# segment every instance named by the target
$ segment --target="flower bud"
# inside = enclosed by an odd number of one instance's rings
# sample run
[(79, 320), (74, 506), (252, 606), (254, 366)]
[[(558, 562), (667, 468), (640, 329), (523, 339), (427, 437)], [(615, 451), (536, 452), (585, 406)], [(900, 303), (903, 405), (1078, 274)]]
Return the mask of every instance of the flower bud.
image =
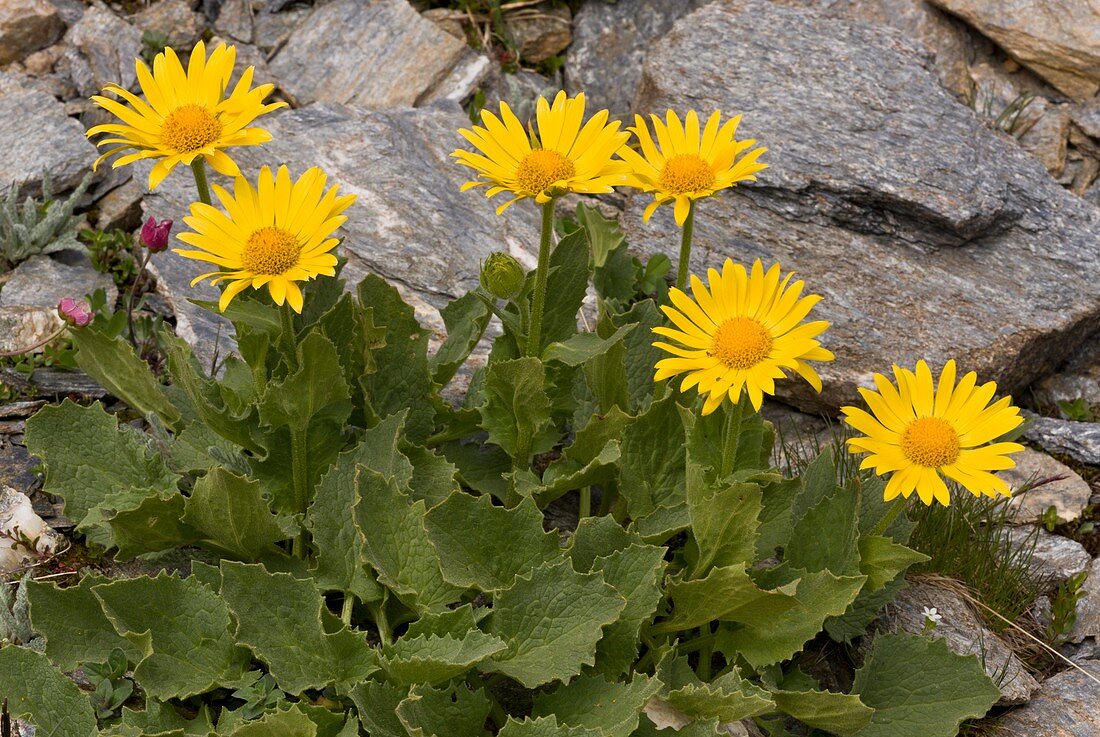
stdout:
[(493, 252), (482, 266), (480, 281), (481, 285), (494, 296), (501, 299), (510, 299), (516, 297), (522, 289), (525, 281), (525, 272), (522, 266), (516, 258), (504, 252)]
[(142, 226), (139, 237), (141, 244), (153, 253), (158, 253), (164, 251), (168, 245), (170, 231), (173, 224), (172, 220), (164, 220), (159, 223), (151, 216)]
[(57, 313), (62, 320), (69, 325), (75, 327), (85, 327), (92, 321), (93, 316), (87, 303), (71, 298), (67, 297), (61, 299), (58, 304)]

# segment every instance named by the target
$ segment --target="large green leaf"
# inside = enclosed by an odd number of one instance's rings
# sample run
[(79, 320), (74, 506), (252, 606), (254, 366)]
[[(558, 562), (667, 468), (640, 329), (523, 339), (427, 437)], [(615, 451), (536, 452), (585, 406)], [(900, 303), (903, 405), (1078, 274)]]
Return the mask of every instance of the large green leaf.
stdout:
[(440, 312), (446, 331), (446, 337), (435, 354), (429, 358), (428, 363), (433, 381), (442, 387), (447, 384), (466, 360), (484, 333), (492, 314), (485, 302), (472, 292), (450, 302)]
[(411, 737), (397, 714), (397, 708), (409, 695), (409, 687), (400, 687), (387, 681), (368, 681), (352, 688), (348, 694), (355, 705), (358, 717), (370, 737)]
[(578, 726), (570, 726), (559, 724), (554, 715), (535, 719), (527, 718), (519, 722), (510, 716), (497, 737), (602, 737), (602, 733), (596, 730)]
[(411, 689), (408, 697), (398, 705), (396, 712), (398, 718), (411, 737), (483, 737), (486, 733), (484, 726), (491, 707), (490, 699), (481, 690), (471, 691), (462, 683), (449, 688), (437, 689), (426, 686), (417, 686)]
[(272, 712), (268, 712), (258, 719), (244, 723), (227, 733), (228, 737), (317, 737), (317, 725), (303, 712), (296, 708)]
[(92, 592), (92, 587), (107, 582), (106, 578), (94, 575), (82, 577), (77, 585), (61, 588), (52, 583), (30, 580), (25, 583), (34, 630), (46, 639), (45, 653), (56, 666), (65, 671), (75, 670), (80, 664), (106, 662), (114, 648), (121, 648), (131, 662), (138, 662), (142, 654), (130, 641), (119, 635), (104, 614), (99, 601)]
[(809, 726), (825, 730), (840, 737), (848, 737), (857, 733), (870, 722), (874, 710), (863, 703), (858, 695), (837, 693), (826, 691), (794, 691), (778, 690), (771, 693), (772, 698), (779, 709)]
[(550, 693), (540, 693), (535, 696), (532, 717), (555, 716), (562, 725), (579, 726), (595, 730), (605, 737), (628, 737), (638, 726), (642, 710), (646, 703), (660, 691), (662, 684), (658, 679), (636, 674), (631, 683), (610, 681), (599, 675), (580, 676)]
[(294, 526), (291, 520), (273, 515), (258, 482), (231, 474), (223, 468), (214, 468), (196, 482), (191, 495), (187, 500), (182, 518), (184, 522), (197, 531), (210, 543), (224, 555), (250, 561), (281, 552), (274, 544), (294, 535)]
[(103, 503), (97, 509), (110, 531), (110, 543), (117, 547), (117, 558), (128, 559), (144, 554), (160, 552), (196, 542), (201, 538), (201, 534), (184, 521), (185, 498), (175, 490), (163, 494), (150, 490), (145, 495), (139, 496), (123, 495), (130, 497), (129, 503)]
[(625, 337), (622, 344), (626, 349), (623, 360), (632, 412), (644, 409), (658, 386), (654, 381), (655, 363), (668, 355), (653, 345), (655, 337), (651, 329), (666, 322), (653, 300), (645, 299), (632, 305), (626, 313), (611, 316), (615, 325), (636, 324), (636, 328)]
[(598, 573), (580, 574), (574, 571), (567, 558), (554, 563), (547, 563), (516, 579), (512, 586), (495, 596), (492, 613), (487, 621), (487, 631), (507, 642), (508, 648), (480, 666), (482, 670), (502, 672), (531, 688), (578, 674), (584, 665), (593, 665), (596, 646), (603, 627), (617, 620), (627, 602)]
[(44, 655), (21, 647), (8, 645), (0, 647), (0, 691), (11, 715), (29, 722), (37, 727), (37, 733), (54, 737), (91, 737), (97, 734), (96, 721), (90, 702), (74, 683), (48, 661)]
[(577, 230), (561, 239), (550, 255), (546, 300), (542, 322), (541, 344), (538, 348), (538, 355), (551, 343), (564, 341), (576, 332), (577, 316), (586, 294), (590, 275), (587, 239), (583, 231)]
[(605, 338), (593, 332), (576, 333), (563, 341), (549, 344), (543, 352), (542, 357), (544, 361), (558, 361), (569, 366), (578, 366), (592, 359), (604, 354), (623, 339), (636, 326), (632, 325), (624, 325)]
[(355, 408), (353, 415), (353, 424), (364, 424), (374, 416), (373, 409), (369, 409), (360, 378), (376, 371), (374, 352), (385, 344), (385, 328), (374, 325), (374, 307), (359, 304), (350, 294), (343, 294), (317, 321), (316, 326), (336, 347), (344, 378), (349, 388)]
[(593, 266), (597, 268), (603, 267), (611, 253), (625, 244), (625, 237), (620, 228), (617, 220), (603, 216), (598, 207), (582, 203), (577, 206), (575, 214), (577, 222), (583, 229), (590, 247)]
[(352, 511), (357, 503), (357, 479), (364, 454), (358, 452), (361, 445), (355, 449), (342, 454), (336, 464), (323, 478), (315, 493), (315, 497), (307, 518), (312, 535), (312, 544), (316, 561), (313, 573), (317, 586), (324, 591), (336, 591), (357, 597), (362, 601), (374, 601), (382, 599), (382, 591), (367, 567), (363, 535), (356, 525)]
[(322, 623), (323, 599), (311, 580), (298, 579), (288, 574), (270, 573), (262, 566), (223, 561), (221, 567), (222, 579), (221, 594), (235, 620), (237, 640), (249, 646), (269, 666), (270, 672), (283, 690), (295, 695), (311, 688), (318, 689), (334, 684), (344, 689), (362, 681), (377, 669), (375, 651), (368, 645), (364, 634), (347, 629), (328, 634)]
[(952, 653), (943, 640), (905, 635), (883, 635), (875, 637), (870, 655), (862, 668), (857, 671), (852, 692), (875, 711), (870, 724), (856, 733), (856, 737), (953, 737), (964, 719), (982, 717), (1001, 695), (975, 656), (962, 656)]
[(403, 637), (395, 642), (384, 644), (381, 664), (391, 682), (401, 685), (425, 684), (434, 685), (445, 683), (460, 676), (485, 659), (505, 649), (505, 643), (499, 638), (474, 629), (459, 637), (451, 635), (419, 635), (413, 638)]
[(858, 544), (860, 557), (859, 571), (868, 577), (867, 590), (872, 591), (879, 590), (913, 564), (929, 560), (929, 556), (897, 543), (888, 537), (878, 536), (868, 536), (860, 539)]
[(673, 602), (672, 618), (657, 627), (665, 633), (695, 628), (716, 620), (738, 622), (746, 625), (751, 624), (766, 628), (780, 616), (798, 605), (797, 599), (792, 595), (794, 587), (771, 591), (760, 589), (747, 572), (745, 563), (714, 569), (703, 579), (672, 578), (668, 583), (667, 595)]
[(181, 418), (179, 410), (171, 403), (146, 362), (136, 355), (131, 344), (123, 338), (110, 336), (94, 323), (83, 329), (70, 331), (76, 352), (75, 360), (78, 366), (93, 378), (112, 395), (121, 399), (143, 415), (154, 413), (169, 426), (176, 426)]
[(529, 454), (549, 449), (547, 442), (537, 443), (537, 437), (550, 425), (551, 409), (546, 392), (546, 371), (540, 359), (527, 357), (511, 360), (502, 360), (491, 363), (485, 375), (484, 402), (478, 409), (482, 418), (482, 426), (488, 434), (489, 441), (501, 447), (511, 456), (522, 464), (530, 459), (516, 457), (525, 451)]
[(684, 434), (674, 395), (670, 395), (652, 403), (649, 408), (624, 430), (622, 439), (619, 489), (638, 530), (651, 541), (662, 542), (672, 534), (686, 527), (690, 521), (686, 502)]
[(710, 683), (700, 682), (687, 666), (686, 660), (679, 658), (668, 667), (659, 669), (659, 675), (668, 680), (668, 692), (663, 699), (673, 708), (692, 719), (703, 720), (716, 718), (722, 722), (732, 722), (773, 711), (776, 707), (770, 695), (760, 687), (742, 678), (736, 666)]
[(759, 514), (762, 508), (762, 490), (758, 484), (749, 482), (733, 482), (699, 489), (689, 488), (688, 501), (694, 543), (688, 549), (688, 562), (691, 567), (692, 577), (702, 577), (714, 567), (724, 567), (751, 562), (754, 556)]
[(813, 572), (827, 570), (838, 576), (855, 575), (860, 572), (859, 538), (858, 523), (858, 498), (838, 486), (809, 509), (806, 513), (794, 526), (784, 552), (784, 559), (791, 567)]
[(241, 676), (248, 662), (247, 652), (238, 646), (229, 631), (230, 617), (224, 601), (212, 590), (193, 578), (181, 579), (162, 573), (155, 578), (145, 577), (117, 580), (91, 588), (117, 632), (135, 644), (144, 656), (134, 669), (134, 677), (150, 696), (158, 699), (183, 698), (202, 693)]

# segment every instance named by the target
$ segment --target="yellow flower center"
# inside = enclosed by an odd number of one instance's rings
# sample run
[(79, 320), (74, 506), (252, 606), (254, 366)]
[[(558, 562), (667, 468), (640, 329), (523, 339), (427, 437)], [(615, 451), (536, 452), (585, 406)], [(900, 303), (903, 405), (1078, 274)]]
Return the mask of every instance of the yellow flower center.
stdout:
[(161, 137), (166, 145), (178, 153), (186, 153), (200, 149), (217, 141), (222, 131), (222, 124), (208, 108), (198, 105), (190, 104), (176, 108), (166, 117), (162, 126)]
[(251, 234), (245, 244), (241, 257), (243, 267), (254, 274), (271, 275), (283, 274), (298, 263), (300, 248), (294, 235), (278, 227), (268, 226), (257, 229)]
[(745, 317), (734, 317), (719, 325), (713, 337), (713, 342), (709, 355), (715, 357), (730, 369), (746, 370), (754, 366), (767, 357), (773, 345), (773, 340), (767, 329), (756, 320)]
[(936, 417), (926, 417), (913, 420), (900, 435), (900, 446), (904, 456), (914, 464), (930, 468), (936, 468), (954, 463), (960, 453), (960, 439), (954, 427), (946, 420)]
[(517, 169), (515, 177), (521, 191), (533, 193), (541, 193), (547, 189), (555, 182), (573, 177), (576, 172), (575, 165), (568, 157), (554, 150), (536, 149), (527, 154), (520, 163)]
[(696, 154), (678, 154), (667, 160), (660, 174), (659, 183), (662, 190), (677, 195), (709, 189), (714, 183), (716, 178), (713, 170), (707, 162)]

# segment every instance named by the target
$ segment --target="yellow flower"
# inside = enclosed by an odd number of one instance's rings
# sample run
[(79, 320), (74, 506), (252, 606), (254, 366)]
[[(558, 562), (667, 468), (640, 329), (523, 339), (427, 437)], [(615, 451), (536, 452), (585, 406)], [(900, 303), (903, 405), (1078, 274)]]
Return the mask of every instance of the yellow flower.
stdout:
[(695, 110), (689, 111), (683, 124), (673, 110), (668, 110), (664, 124), (656, 114), (651, 116), (657, 142), (656, 146), (643, 117), (635, 115), (635, 126), (629, 129), (637, 135), (642, 155), (625, 145), (618, 154), (631, 166), (632, 172), (627, 183), (631, 186), (654, 194), (655, 200), (644, 210), (643, 219), (647, 222), (660, 205), (673, 202), (676, 223), (682, 227), (687, 218), (692, 201), (707, 197), (740, 181), (755, 181), (755, 174), (768, 166), (756, 160), (768, 149), (760, 147), (738, 156), (755, 145), (755, 140), (735, 140), (735, 134), (741, 116), (736, 116), (721, 124), (721, 113), (717, 111), (711, 115), (702, 131)]
[(996, 391), (996, 383), (990, 382), (978, 386), (975, 372), (967, 373), (956, 386), (955, 360), (948, 361), (941, 372), (937, 389), (927, 362), (917, 361), (915, 372), (894, 366), (896, 385), (880, 373), (873, 376), (878, 392), (860, 388), (860, 393), (874, 415), (856, 407), (844, 407), (845, 422), (864, 435), (847, 440), (851, 453), (869, 453), (860, 468), (874, 468), (877, 475), (892, 474), (885, 488), (885, 499), (889, 501), (899, 495), (908, 498), (915, 490), (923, 503), (931, 505), (934, 499), (945, 505), (950, 503), (949, 491), (941, 474), (957, 482), (974, 495), (1011, 495), (1007, 483), (990, 472), (1014, 467), (1015, 463), (1007, 454), (1022, 451), (1024, 446), (1011, 442), (988, 443), (1021, 425), (1023, 419), (1008, 396), (989, 404)]
[(295, 182), (291, 181), (287, 167), (281, 166), (274, 177), (269, 167), (262, 167), (255, 190), (243, 177), (236, 178), (232, 195), (218, 185), (211, 187), (227, 213), (200, 202), (191, 204), (191, 214), (183, 220), (195, 232), (183, 232), (176, 237), (200, 251), (173, 249), (180, 255), (220, 266), (220, 270), (196, 276), (191, 285), (212, 277), (211, 283), (228, 282), (221, 296), (219, 307), (223, 312), (233, 298), (247, 287), (260, 288), (266, 285), (273, 300), (281, 306), (285, 301), (297, 312), (301, 313), (303, 298), (297, 282), (312, 279), (318, 275), (334, 276), (337, 259), (332, 251), (339, 241), (331, 234), (347, 220), (341, 213), (356, 200), (356, 195), (338, 196), (336, 185), (325, 192), (326, 176), (319, 168), (310, 168)]
[(774, 394), (774, 380), (785, 377), (785, 370), (793, 370), (809, 382), (817, 391), (821, 391), (821, 379), (807, 361), (831, 361), (835, 356), (815, 339), (829, 326), (825, 321), (801, 322), (821, 299), (818, 295), (802, 296), (803, 281), (790, 282), (794, 273), (788, 273), (781, 283), (780, 265), (776, 264), (765, 273), (760, 260), (755, 261), (749, 274), (743, 266), (726, 259), (721, 274), (713, 268), (708, 271), (709, 290), (698, 277), (691, 275), (691, 288), (695, 301), (675, 287), (668, 293), (674, 306), (662, 306), (662, 310), (676, 327), (655, 327), (654, 332), (677, 341), (680, 346), (657, 341), (654, 345), (676, 356), (657, 361), (655, 381), (686, 372), (680, 391), (696, 386), (701, 394), (708, 395), (702, 411), (704, 415), (713, 412), (727, 395), (736, 404), (744, 388), (757, 411), (765, 394)]
[(95, 161), (94, 168), (111, 155), (133, 149), (134, 153), (121, 156), (112, 163), (115, 168), (141, 159), (158, 158), (150, 173), (148, 186), (153, 190), (180, 162), (189, 165), (200, 155), (218, 172), (233, 177), (240, 175), (238, 166), (222, 149), (233, 146), (258, 145), (271, 139), (270, 132), (257, 128), (245, 128), (259, 116), (284, 106), (282, 102), (263, 104), (275, 86), (269, 83), (250, 90), (254, 67), (248, 67), (230, 94), (225, 95), (237, 55), (235, 47), (219, 44), (207, 58), (204, 43), (200, 41), (193, 49), (186, 72), (171, 47), (154, 57), (152, 73), (141, 59), (135, 60), (137, 75), (145, 101), (115, 83), (103, 88), (128, 102), (129, 106), (105, 96), (92, 96), (94, 102), (118, 118), (122, 122), (95, 126), (86, 135), (110, 134), (98, 142), (98, 146), (115, 145)]
[(582, 126), (585, 104), (583, 93), (571, 99), (561, 90), (550, 105), (542, 96), (536, 104), (537, 138), (533, 145), (521, 123), (506, 103), (501, 103), (500, 117), (485, 109), (481, 113), (482, 126), (459, 130), (460, 134), (482, 153), (458, 150), (450, 154), (462, 164), (475, 170), (480, 178), (463, 184), (462, 191), (481, 186), (489, 186), (485, 196), (492, 197), (502, 192), (511, 192), (515, 197), (496, 209), (498, 214), (520, 199), (533, 198), (540, 204), (568, 192), (593, 193), (610, 193), (614, 186), (625, 182), (628, 165), (613, 157), (629, 137), (628, 133), (619, 131), (619, 121), (608, 122), (608, 110), (600, 110)]

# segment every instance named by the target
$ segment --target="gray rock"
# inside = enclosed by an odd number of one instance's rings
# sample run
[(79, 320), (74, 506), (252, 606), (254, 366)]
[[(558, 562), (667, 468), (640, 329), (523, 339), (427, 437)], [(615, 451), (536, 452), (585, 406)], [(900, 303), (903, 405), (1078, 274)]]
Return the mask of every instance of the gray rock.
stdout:
[[(501, 102), (506, 102), (521, 121), (534, 120), (536, 101), (541, 96), (551, 100), (562, 87), (562, 82), (559, 75), (553, 80), (535, 72), (520, 70), (514, 73), (505, 73), (498, 66), (494, 66), (482, 88), (485, 93), (486, 102), (485, 107), (493, 111), (498, 110)], [(592, 102), (587, 105), (589, 112), (595, 109)]]
[(1032, 522), (1038, 520), (1051, 505), (1056, 508), (1059, 520), (1070, 521), (1078, 518), (1088, 504), (1091, 493), (1088, 483), (1070, 468), (1045, 453), (1027, 449), (1011, 457), (1016, 461), (1016, 467), (999, 473), (1015, 492), (1029, 484), (1040, 484), (1022, 494), (1016, 493), (1010, 503), (1015, 509), (1015, 522)]
[(0, 66), (21, 60), (31, 53), (51, 45), (62, 35), (65, 29), (65, 24), (56, 7), (46, 0), (0, 0)]
[(144, 185), (131, 178), (120, 186), (112, 190), (98, 200), (96, 204), (96, 225), (98, 229), (103, 230), (119, 229), (133, 231), (140, 225), (142, 216), (141, 201), (146, 190)]
[(98, 0), (84, 14), (80, 21), (71, 27), (65, 36), (66, 50), (58, 65), (59, 69), (63, 66), (82, 96), (98, 94), (107, 83), (114, 83), (131, 90), (136, 86), (135, 58), (139, 57), (143, 48), (141, 31), (121, 18)]
[(1095, 98), (1088, 102), (1075, 106), (1072, 111), (1072, 118), (1074, 123), (1079, 126), (1085, 134), (1095, 139), (1100, 139), (1100, 98)]
[(421, 95), (415, 103), (419, 106), (433, 104), (440, 101), (461, 104), (470, 99), (490, 73), (494, 65), (489, 57), (466, 48), (459, 60), (454, 63), (453, 68), (428, 91)]
[(266, 8), (253, 16), (253, 38), (252, 43), (258, 48), (266, 53), (270, 54), (281, 48), (291, 35), (312, 11), (309, 7), (296, 7), (277, 12), (271, 11)]
[(98, 289), (105, 289), (108, 305), (114, 305), (118, 292), (111, 275), (95, 271), (85, 253), (70, 252), (49, 256), (33, 256), (16, 267), (0, 293), (0, 307), (23, 306), (55, 310), (60, 300), (65, 297), (80, 298), (86, 297)]
[(0, 159), (0, 188), (14, 183), (24, 196), (40, 196), (42, 191), (42, 177), (44, 169), (49, 175), (54, 194), (75, 188), (88, 171), (96, 155), (96, 148), (84, 137), (84, 131), (79, 122), (68, 117), (65, 113), (63, 104), (47, 94), (36, 90), (17, 89), (5, 94), (0, 94), (0, 149), (4, 154)]
[(187, 0), (159, 0), (155, 3), (129, 18), (129, 22), (141, 30), (165, 35), (168, 39), (168, 45), (181, 52), (189, 50), (198, 40), (204, 27), (202, 16), (191, 9), (191, 3)]
[[(1089, 405), (1100, 405), (1100, 340), (1094, 339), (1087, 342), (1084, 346), (1058, 373), (1040, 380), (1033, 388), (1036, 400), (1052, 407), (1061, 401), (1072, 402), (1078, 399), (1084, 399)], [(1094, 187), (1097, 193), (1100, 194), (1100, 188)], [(1099, 197), (1096, 204), (1100, 204)]]
[(572, 15), (567, 5), (544, 5), (524, 8), (505, 14), (506, 26), (511, 35), (521, 59), (532, 64), (540, 64), (566, 49), (572, 40), (571, 29)]
[[(16, 306), (0, 307), (0, 352), (21, 351), (40, 342), (59, 328), (62, 323), (55, 310), (20, 305)], [(0, 380), (12, 385), (12, 382), (5, 380), (0, 375)]]
[(9, 486), (28, 494), (37, 481), (32, 469), (36, 464), (23, 444), (21, 435), (12, 435), (0, 434), (0, 487)]
[(226, 0), (221, 7), (214, 27), (217, 32), (240, 42), (251, 43), (253, 39), (253, 13), (251, 0)]
[[(1100, 323), (1100, 286), (1078, 276), (1100, 268), (1100, 213), (1056, 185), (1039, 165), (1013, 143), (982, 125), (939, 86), (905, 38), (893, 31), (764, 3), (721, 0), (680, 21), (648, 54), (638, 102), (642, 110), (691, 109), (746, 114), (739, 133), (769, 146), (760, 180), (699, 203), (692, 270), (718, 265), (725, 259), (778, 261), (807, 280), (807, 290), (825, 297), (814, 313), (832, 324), (822, 341), (837, 354), (836, 362), (818, 365), (826, 387), (819, 397), (801, 381), (781, 382), (782, 397), (804, 409), (828, 409), (860, 401), (856, 388), (871, 385), (871, 372), (888, 370), (893, 362), (911, 367), (921, 357), (938, 369), (949, 357), (1010, 392), (1022, 388), (1069, 356)], [(643, 251), (660, 248), (675, 258), (680, 238), (667, 207), (646, 226), (640, 220), (649, 196), (633, 196), (623, 222), (631, 243)]]
[(1019, 527), (1008, 529), (1007, 536), (1010, 544), (1018, 549), (1032, 548), (1030, 571), (1036, 581), (1052, 585), (1063, 581), (1085, 570), (1092, 562), (1091, 557), (1081, 544), (1073, 540), (1047, 532), (1043, 529)]
[[(903, 588), (875, 625), (876, 630), (890, 633), (901, 631), (916, 635), (926, 634), (935, 639), (942, 639), (953, 652), (962, 655), (978, 655), (987, 674), (994, 680), (1001, 692), (1000, 704), (1017, 704), (1026, 703), (1039, 686), (1012, 650), (984, 625), (966, 600), (953, 591), (914, 580)], [(935, 608), (942, 618), (931, 632), (927, 633), (923, 609)]]
[(1002, 737), (1091, 737), (1100, 733), (1100, 711), (1095, 707), (1100, 699), (1100, 660), (1089, 660), (1078, 664), (1086, 672), (1076, 669), (1068, 669), (1044, 681), (1040, 690), (1030, 703), (1023, 707), (1012, 710), (994, 719), (992, 725)]
[[(342, 275), (353, 285), (370, 271), (384, 277), (400, 289), (426, 327), (441, 330), (437, 309), (478, 284), (479, 264), (494, 250), (507, 249), (531, 264), (537, 249), (537, 212), (519, 204), (498, 217), (480, 194), (458, 191), (467, 176), (448, 154), (463, 143), (456, 131), (470, 122), (455, 106), (371, 112), (329, 104), (317, 104), (304, 109), (281, 112), (264, 119), (274, 139), (262, 147), (240, 148), (233, 153), (244, 171), (255, 171), (263, 164), (286, 162), (295, 178), (310, 166), (319, 166), (329, 175), (329, 183), (360, 197), (349, 212), (339, 253), (349, 260)], [(218, 291), (206, 285), (189, 288), (190, 279), (201, 272), (202, 264), (167, 253), (153, 259), (158, 282), (177, 314), (177, 330), (196, 345), (199, 354), (210, 358), (221, 319), (186, 302), (188, 298), (215, 299)], [(143, 200), (146, 213), (180, 222), (194, 195), (194, 185), (185, 171), (179, 171)], [(135, 171), (135, 179), (144, 183), (145, 175)]]
[[(106, 392), (97, 382), (81, 371), (45, 367), (36, 369), (31, 376), (12, 369), (0, 368), (0, 381), (21, 392), (31, 393), (40, 397), (58, 397), (77, 396), (97, 399), (105, 396)], [(0, 321), (5, 310), (32, 309), (35, 308), (6, 308), (0, 311)]]
[(1100, 557), (1090, 563), (1088, 576), (1080, 591), (1082, 595), (1078, 600), (1076, 610), (1076, 620), (1069, 636), (1070, 642), (1079, 643), (1088, 638), (1100, 638)]
[(1100, 423), (1090, 422), (1080, 422), (1029, 415), (1030, 422), (1024, 431), (1024, 438), (1047, 451), (1065, 454), (1086, 465), (1100, 466)]
[(624, 116), (633, 109), (632, 105), (641, 77), (642, 62), (651, 43), (665, 34), (676, 20), (705, 4), (710, 0), (620, 0), (614, 3), (586, 2), (574, 18), (573, 41), (568, 51), (565, 69), (565, 85), (570, 94), (584, 92), (592, 110), (607, 108), (616, 116)]
[(1020, 136), (1018, 140), (1021, 146), (1039, 160), (1053, 177), (1059, 177), (1066, 168), (1067, 158), (1067, 144), (1070, 127), (1070, 119), (1069, 104), (1045, 104), (1043, 112), (1035, 124)]
[[(315, 7), (271, 61), (271, 69), (281, 81), (282, 89), (301, 105), (316, 101), (350, 104), (369, 109), (384, 109), (409, 106), (444, 78), (466, 49), (466, 45), (422, 17), (403, 0), (337, 0)], [(333, 44), (331, 39), (339, 37), (342, 43)]]

